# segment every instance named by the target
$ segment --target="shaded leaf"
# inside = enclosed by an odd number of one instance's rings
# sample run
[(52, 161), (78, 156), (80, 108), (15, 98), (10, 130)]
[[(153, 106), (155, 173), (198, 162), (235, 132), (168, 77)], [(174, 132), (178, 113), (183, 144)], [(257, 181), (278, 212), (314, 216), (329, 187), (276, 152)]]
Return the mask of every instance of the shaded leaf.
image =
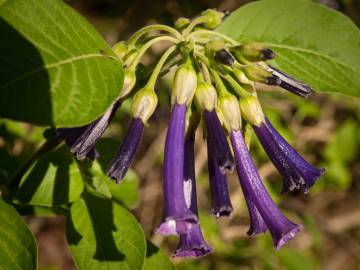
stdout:
[(57, 206), (71, 202), (77, 199), (83, 191), (84, 186), (81, 174), (77, 164), (74, 160), (72, 155), (65, 146), (60, 148), (60, 149), (43, 155), (35, 162), (24, 176), (20, 184), (19, 190), (16, 195), (16, 199), (20, 202), (34, 205), (47, 206)]
[(0, 2), (0, 31), (1, 35), (0, 44), (1, 51), (0, 60), (0, 116), (17, 120), (43, 125), (77, 126), (88, 123), (102, 114), (118, 95), (122, 85), (122, 64), (115, 56), (111, 49), (93, 27), (82, 17), (60, 0), (13, 0)]
[(75, 201), (71, 207), (67, 225), (67, 237), (71, 252), (77, 265), (80, 270), (84, 269), (88, 270), (117, 269), (142, 270), (146, 251), (146, 244), (143, 232), (139, 224), (130, 212), (120, 205), (106, 198), (99, 197), (85, 192), (82, 198)]
[(37, 246), (34, 237), (14, 208), (6, 203), (0, 198), (0, 270), (33, 270), (37, 269)]

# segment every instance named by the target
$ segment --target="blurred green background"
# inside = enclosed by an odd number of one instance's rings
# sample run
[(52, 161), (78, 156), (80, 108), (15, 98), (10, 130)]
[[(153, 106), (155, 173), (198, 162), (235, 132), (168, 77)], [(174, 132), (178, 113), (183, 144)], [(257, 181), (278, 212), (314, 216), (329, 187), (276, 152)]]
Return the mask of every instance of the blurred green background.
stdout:
[[(347, 269), (360, 270), (360, 101), (346, 97), (314, 93), (309, 99), (305, 100), (284, 91), (270, 91), (265, 89), (258, 94), (272, 123), (307, 160), (316, 165), (327, 168), (327, 174), (314, 186), (309, 194), (293, 193), (279, 196), (282, 180), (256, 139), (252, 139), (251, 152), (261, 175), (273, 197), (291, 219), (304, 225), (303, 231), (293, 240), (279, 251), (274, 251), (269, 234), (250, 239), (246, 234), (249, 222), (246, 208), (236, 174), (229, 175), (230, 190), (234, 211), (230, 218), (216, 220), (208, 215), (209, 203), (209, 190), (207, 175), (206, 146), (198, 132), (196, 148), (196, 168), (198, 183), (198, 198), (200, 211), (200, 220), (206, 239), (215, 249), (214, 254), (195, 260), (173, 259), (178, 269), (214, 270), (241, 269), (282, 269), (297, 270), (324, 269), (328, 270)], [(166, 249), (169, 254), (176, 249), (177, 238), (164, 238), (153, 234), (160, 219), (162, 207), (161, 180), (162, 153), (169, 112), (169, 80), (165, 77), (158, 86), (160, 105), (150, 122), (150, 128), (146, 129), (143, 141), (136, 161), (123, 184), (119, 186), (113, 185), (119, 199), (131, 209), (142, 225), (147, 236), (156, 244)], [(67, 2), (88, 19), (111, 45), (120, 40), (125, 40), (136, 30), (146, 25), (156, 23), (172, 24), (175, 19), (181, 16), (193, 17), (208, 7), (231, 11), (250, 1), (226, 0), (152, 0), (127, 1), (105, 0), (68, 0)], [(50, 217), (36, 218), (27, 215), (26, 221), (38, 240), (40, 270), (75, 269), (72, 259), (67, 247), (65, 233), (65, 219), (61, 217)], [(14, 170), (31, 155), (43, 140), (42, 128), (0, 119), (0, 182), (5, 180), (10, 172)], [(124, 103), (114, 122), (98, 145), (101, 152), (100, 164), (107, 164), (121, 140), (129, 118), (129, 103)], [(355, 0), (323, 0), (318, 1), (342, 12), (351, 17), (356, 24), (360, 25), (360, 2)], [(162, 48), (157, 45), (144, 61), (149, 64)]]

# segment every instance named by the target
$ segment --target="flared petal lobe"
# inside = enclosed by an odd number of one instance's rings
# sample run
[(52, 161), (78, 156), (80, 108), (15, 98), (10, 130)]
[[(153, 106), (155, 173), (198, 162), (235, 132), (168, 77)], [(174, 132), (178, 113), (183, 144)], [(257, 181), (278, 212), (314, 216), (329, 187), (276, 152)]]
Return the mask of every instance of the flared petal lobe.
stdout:
[(278, 249), (296, 235), (300, 230), (301, 226), (297, 225), (286, 218), (275, 204), (266, 190), (262, 182), (255, 166), (251, 158), (240, 130), (236, 131), (232, 130), (231, 133), (231, 140), (237, 164), (237, 169), (241, 186), (245, 197), (246, 201), (253, 203), (261, 216), (266, 226), (269, 230), (271, 234), (275, 248)]
[(140, 118), (133, 118), (131, 121), (124, 139), (116, 155), (110, 164), (107, 170), (107, 175), (118, 183), (122, 180), (135, 158), (136, 153), (140, 144), (144, 128), (144, 124)]
[[(185, 141), (184, 170), (184, 190), (186, 203), (189, 208), (193, 213), (197, 215), (198, 211), (197, 207), (196, 186), (195, 178), (194, 159), (194, 134), (190, 134)], [(212, 249), (205, 241), (202, 234), (201, 229), (199, 224), (197, 224), (187, 232), (180, 235), (180, 240), (176, 251), (174, 255), (178, 257), (197, 257), (204, 256), (210, 253)]]
[(232, 172), (234, 168), (234, 159), (231, 152), (229, 145), (227, 141), (226, 136), (215, 110), (210, 111), (204, 110), (203, 114), (207, 129), (208, 140), (210, 141), (213, 146), (215, 156), (223, 174), (227, 171)]
[(209, 139), (207, 142), (208, 156), (208, 165), (209, 177), (211, 193), (211, 208), (210, 213), (218, 218), (224, 216), (230, 216), (233, 209), (232, 207), (228, 190), (228, 186), (226, 174), (224, 174), (221, 170), (213, 148), (213, 145)]
[(102, 135), (106, 129), (109, 125), (119, 106), (121, 102), (117, 101), (112, 104), (102, 116), (93, 122), (83, 127), (77, 128), (62, 128), (58, 129), (60, 137), (63, 137), (62, 134), (70, 133), (75, 129), (75, 133), (77, 133), (77, 137), (74, 136), (72, 139), (71, 144), (67, 142), (70, 147), (70, 151), (75, 154), (78, 160), (84, 159), (89, 154), (91, 158), (95, 154), (94, 147), (97, 141)]
[(265, 122), (258, 126), (254, 126), (255, 132), (268, 156), (283, 177), (283, 188), (282, 192), (286, 192), (290, 190), (303, 189), (306, 193), (315, 182), (318, 179), (324, 174), (325, 170), (322, 168), (317, 168), (311, 165), (298, 154), (286, 141), (272, 126), (268, 119), (265, 117)]
[(172, 112), (167, 132), (164, 153), (163, 178), (164, 209), (163, 220), (157, 230), (158, 233), (164, 235), (185, 233), (190, 230), (193, 226), (197, 224), (197, 217), (188, 208), (185, 201), (184, 192), (184, 134), (185, 128), (186, 106), (185, 104), (181, 105), (175, 102)]

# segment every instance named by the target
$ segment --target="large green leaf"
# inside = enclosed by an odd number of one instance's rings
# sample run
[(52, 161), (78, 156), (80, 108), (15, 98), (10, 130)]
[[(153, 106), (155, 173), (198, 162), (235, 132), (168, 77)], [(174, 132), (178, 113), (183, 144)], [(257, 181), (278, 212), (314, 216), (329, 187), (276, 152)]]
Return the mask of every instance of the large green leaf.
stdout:
[(319, 91), (340, 93), (352, 96), (360, 96), (360, 32), (350, 19), (340, 13), (311, 1), (299, 0), (264, 0), (248, 4), (242, 7), (235, 12), (219, 27), (219, 31), (237, 40), (252, 40), (261, 42), (274, 50), (278, 54), (273, 64), (283, 70), (310, 84), (313, 88)]
[(7, 204), (0, 198), (0, 270), (33, 270), (37, 269), (37, 248), (35, 240), (32, 234), (25, 224), (22, 218), (18, 214), (13, 207)]
[(101, 115), (117, 96), (122, 85), (123, 76), (121, 63), (115, 56), (111, 49), (91, 25), (82, 17), (60, 0), (10, 0), (0, 2), (0, 111), (0, 116), (42, 125), (76, 126), (88, 123)]
[(59, 206), (73, 201), (79, 198), (84, 188), (83, 179), (77, 164), (74, 160), (72, 155), (65, 146), (57, 150), (46, 154), (40, 157), (25, 174), (20, 184), (20, 188), (16, 195), (16, 198), (19, 202), (33, 205), (48, 206)]
[(143, 232), (139, 224), (130, 212), (120, 205), (106, 198), (99, 197), (85, 192), (82, 198), (75, 201), (70, 210), (70, 216), (68, 220), (67, 233), (67, 237), (69, 245), (77, 266), (81, 270), (123, 269), (130, 270), (142, 270), (146, 251), (146, 244)]

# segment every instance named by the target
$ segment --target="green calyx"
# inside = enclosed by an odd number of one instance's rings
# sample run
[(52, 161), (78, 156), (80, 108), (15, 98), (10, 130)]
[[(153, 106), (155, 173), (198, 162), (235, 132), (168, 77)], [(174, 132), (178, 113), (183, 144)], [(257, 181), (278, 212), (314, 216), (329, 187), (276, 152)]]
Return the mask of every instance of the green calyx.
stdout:
[(146, 87), (144, 87), (135, 94), (132, 101), (131, 108), (131, 113), (133, 118), (140, 118), (144, 124), (147, 124), (148, 119), (149, 119), (155, 110), (158, 102), (158, 99), (156, 94), (154, 90), (150, 88)]
[(261, 106), (258, 100), (255, 96), (251, 96), (244, 98), (240, 99), (240, 110), (243, 117), (246, 121), (252, 125), (259, 126), (262, 124), (260, 123), (265, 123), (265, 117)]

